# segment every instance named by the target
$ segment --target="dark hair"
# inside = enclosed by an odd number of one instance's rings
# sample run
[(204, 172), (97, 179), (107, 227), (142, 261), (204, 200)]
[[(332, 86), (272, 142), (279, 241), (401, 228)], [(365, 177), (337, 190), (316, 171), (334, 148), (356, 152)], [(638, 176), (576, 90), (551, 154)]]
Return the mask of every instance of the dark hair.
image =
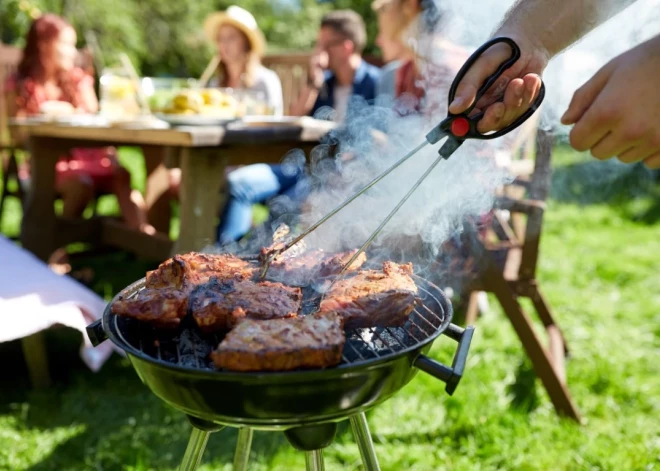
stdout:
[(420, 3), (422, 19), (422, 25), (426, 32), (433, 32), (439, 25), (442, 19), (442, 13), (435, 0), (421, 0)]
[(355, 51), (361, 54), (365, 47), (367, 37), (365, 24), (361, 16), (356, 11), (345, 9), (347, 10), (338, 10), (327, 13), (322, 19), (321, 24), (321, 28), (326, 27), (333, 29), (337, 33), (354, 43)]

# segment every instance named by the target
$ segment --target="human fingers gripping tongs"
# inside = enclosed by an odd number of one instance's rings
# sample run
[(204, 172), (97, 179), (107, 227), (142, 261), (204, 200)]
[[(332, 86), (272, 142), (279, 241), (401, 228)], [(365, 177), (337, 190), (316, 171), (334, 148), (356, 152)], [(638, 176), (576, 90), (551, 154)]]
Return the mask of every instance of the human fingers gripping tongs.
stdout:
[(447, 159), (468, 139), (488, 140), (500, 137), (519, 127), (540, 107), (545, 95), (545, 88), (542, 82), (538, 94), (528, 110), (512, 123), (500, 130), (492, 133), (482, 134), (477, 130), (477, 125), (484, 113), (470, 116), (478, 101), (506, 70), (510, 68), (520, 57), (521, 53), (517, 44), (511, 38), (501, 37), (488, 41), (473, 53), (459, 71), (450, 88), (448, 102), (452, 102), (459, 84), (467, 72), (480, 56), (491, 47), (502, 42), (511, 48), (511, 56), (499, 65), (497, 70), (484, 81), (477, 93), (476, 98), (470, 108), (459, 114), (449, 114), (444, 120), (427, 134), (424, 141), (350, 197), (300, 234), (287, 243), (279, 244), (273, 249), (262, 254), (263, 269), (260, 277), (265, 278), (271, 262), (279, 255), (291, 248), (372, 187), (418, 152), (428, 144), (434, 144), (446, 138), (446, 140), (439, 150), (439, 155), (359, 249), (343, 267), (340, 277), (367, 248), (406, 201), (440, 162)]

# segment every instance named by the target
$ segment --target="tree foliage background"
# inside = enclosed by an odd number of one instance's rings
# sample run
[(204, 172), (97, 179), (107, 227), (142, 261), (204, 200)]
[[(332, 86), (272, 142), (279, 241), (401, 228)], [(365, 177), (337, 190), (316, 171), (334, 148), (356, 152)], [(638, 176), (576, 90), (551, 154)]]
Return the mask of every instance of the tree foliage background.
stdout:
[(377, 32), (376, 18), (370, 8), (371, 0), (194, 0), (182, 1), (160, 0), (0, 0), (0, 38), (4, 43), (22, 46), (32, 19), (44, 12), (52, 12), (66, 17), (77, 29), (80, 46), (84, 45), (86, 37), (94, 36), (101, 48), (104, 65), (110, 66), (116, 63), (118, 53), (126, 52), (140, 71), (147, 76), (173, 75), (178, 76), (198, 76), (203, 70), (212, 54), (212, 48), (207, 44), (202, 29), (202, 23), (207, 14), (237, 4), (253, 13), (267, 38), (269, 53), (308, 50), (313, 46), (322, 14), (332, 9), (349, 8), (356, 10), (365, 19), (369, 35), (367, 54), (379, 54), (373, 43)]

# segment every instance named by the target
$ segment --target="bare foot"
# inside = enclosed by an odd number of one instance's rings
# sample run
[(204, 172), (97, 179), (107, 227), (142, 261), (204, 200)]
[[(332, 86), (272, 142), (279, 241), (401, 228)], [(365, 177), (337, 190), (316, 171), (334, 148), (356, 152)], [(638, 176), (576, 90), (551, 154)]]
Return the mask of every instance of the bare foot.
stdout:
[(68, 255), (64, 248), (59, 248), (50, 256), (47, 263), (52, 270), (56, 273), (62, 275), (69, 273), (71, 270), (71, 265), (69, 264)]
[(140, 231), (145, 233), (149, 235), (154, 235), (158, 232), (157, 231), (152, 225), (145, 223), (140, 226)]
[(52, 263), (48, 265), (54, 272), (60, 275), (65, 275), (71, 271), (71, 265), (67, 263)]

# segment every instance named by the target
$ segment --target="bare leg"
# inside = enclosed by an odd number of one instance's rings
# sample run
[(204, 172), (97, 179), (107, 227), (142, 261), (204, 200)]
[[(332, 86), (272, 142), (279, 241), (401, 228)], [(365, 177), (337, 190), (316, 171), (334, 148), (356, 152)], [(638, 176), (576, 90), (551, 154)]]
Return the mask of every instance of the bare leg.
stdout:
[(137, 229), (150, 234), (154, 234), (156, 232), (154, 228), (146, 222), (146, 205), (140, 192), (131, 189), (129, 172), (124, 167), (116, 167), (113, 183), (113, 192), (117, 197), (122, 215), (126, 223), (130, 228)]
[(152, 225), (160, 232), (168, 234), (170, 226), (171, 214), (170, 200), (178, 198), (178, 190), (176, 196), (172, 194), (173, 182), (173, 172), (177, 182), (176, 187), (180, 181), (180, 169), (168, 169), (164, 164), (168, 151), (176, 151), (160, 146), (142, 146), (147, 178), (145, 192), (145, 196), (147, 212), (147, 220)]
[[(86, 175), (79, 174), (72, 175), (60, 182), (56, 189), (63, 201), (63, 206), (62, 217), (70, 219), (81, 217), (85, 209), (95, 194), (92, 180)], [(51, 255), (48, 260), (49, 267), (59, 274), (65, 274), (71, 271), (67, 253), (65, 248), (57, 248)]]
[(61, 182), (57, 189), (61, 196), (63, 201), (63, 208), (62, 217), (67, 218), (76, 218), (80, 217), (91, 200), (94, 195), (94, 190), (93, 183), (89, 177), (84, 175), (76, 175), (66, 179)]

